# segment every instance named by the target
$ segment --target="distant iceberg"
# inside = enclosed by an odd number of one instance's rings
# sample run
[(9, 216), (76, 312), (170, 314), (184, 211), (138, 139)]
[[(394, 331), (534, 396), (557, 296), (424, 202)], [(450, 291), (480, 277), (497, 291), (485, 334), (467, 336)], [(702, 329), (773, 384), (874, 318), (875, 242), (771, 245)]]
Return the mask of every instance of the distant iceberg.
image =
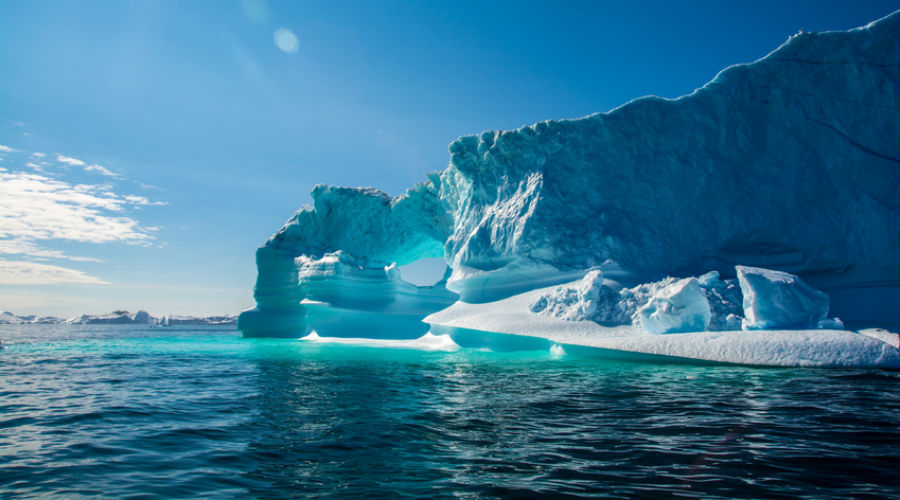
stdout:
[(83, 314), (67, 318), (61, 318), (53, 316), (17, 315), (7, 311), (0, 311), (0, 324), (55, 324), (78, 325), (138, 325), (161, 326), (175, 326), (200, 325), (217, 326), (234, 325), (238, 322), (234, 315), (227, 315), (200, 317), (171, 315), (156, 317), (143, 310), (134, 313), (124, 310), (118, 310), (105, 314), (96, 315), (90, 314)]
[(142, 309), (134, 314), (124, 310), (119, 310), (103, 315), (97, 315), (83, 314), (79, 316), (71, 317), (64, 321), (65, 324), (119, 324), (148, 325), (157, 323), (157, 319)]
[[(704, 346), (723, 345), (714, 361), (806, 366), (809, 352), (840, 348), (859, 355), (821, 355), (813, 365), (896, 366), (896, 347), (869, 336), (823, 329), (871, 326), (900, 327), (900, 78), (900, 12), (863, 27), (845, 32), (801, 33), (757, 62), (729, 67), (701, 89), (677, 99), (642, 97), (611, 111), (573, 120), (548, 121), (511, 131), (492, 131), (460, 138), (450, 145), (450, 165), (400, 196), (392, 197), (374, 189), (315, 186), (312, 206), (305, 206), (257, 251), (256, 307), (241, 314), (238, 327), (248, 336), (318, 337), (411, 339), (448, 330), (454, 342), (466, 347), (466, 336), (490, 343), (504, 335), (536, 336), (533, 325), (542, 325), (544, 341), (575, 329), (594, 340), (573, 344), (701, 360)], [(448, 265), (445, 279), (431, 287), (417, 287), (403, 280), (398, 267), (427, 257), (443, 257)], [(602, 346), (593, 346), (599, 338), (619, 338)], [(740, 348), (757, 354), (742, 359)]]

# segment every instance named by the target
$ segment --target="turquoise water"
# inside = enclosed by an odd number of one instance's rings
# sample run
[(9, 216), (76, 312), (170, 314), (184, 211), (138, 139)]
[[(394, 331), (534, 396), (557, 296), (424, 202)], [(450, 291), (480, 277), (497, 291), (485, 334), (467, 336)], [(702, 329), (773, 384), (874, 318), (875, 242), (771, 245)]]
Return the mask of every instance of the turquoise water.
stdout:
[(900, 496), (900, 379), (897, 373), (855, 370), (785, 369), (620, 363), (539, 352), (498, 353), (473, 350), (438, 352), (317, 344), (288, 340), (244, 339), (233, 329), (29, 326), (0, 326), (0, 488), (0, 498), (260, 498), (811, 498), (895, 498)]

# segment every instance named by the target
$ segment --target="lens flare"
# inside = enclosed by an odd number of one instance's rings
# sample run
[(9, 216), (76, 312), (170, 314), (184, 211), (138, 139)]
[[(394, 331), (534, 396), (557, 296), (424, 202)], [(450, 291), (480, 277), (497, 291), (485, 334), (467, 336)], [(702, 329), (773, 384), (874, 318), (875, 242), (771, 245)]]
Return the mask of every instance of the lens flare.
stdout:
[(291, 54), (297, 52), (299, 45), (299, 41), (296, 35), (291, 30), (284, 28), (280, 28), (274, 32), (274, 42), (279, 49), (288, 54)]

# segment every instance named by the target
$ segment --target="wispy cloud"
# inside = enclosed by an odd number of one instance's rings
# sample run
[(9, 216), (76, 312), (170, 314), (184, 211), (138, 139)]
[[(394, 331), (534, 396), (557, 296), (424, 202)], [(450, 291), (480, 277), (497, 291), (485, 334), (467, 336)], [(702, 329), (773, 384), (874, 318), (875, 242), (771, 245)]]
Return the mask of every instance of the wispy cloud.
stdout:
[(56, 160), (61, 163), (67, 164), (73, 166), (85, 166), (86, 164), (85, 162), (76, 158), (66, 156), (61, 154), (57, 154)]
[[(153, 244), (156, 227), (144, 227), (128, 213), (142, 207), (165, 204), (142, 196), (118, 193), (111, 182), (89, 184), (72, 182), (59, 178), (64, 172), (51, 173), (54, 163), (70, 167), (81, 167), (84, 171), (101, 175), (113, 180), (122, 179), (120, 175), (99, 164), (90, 164), (78, 158), (56, 153), (52, 156), (39, 152), (32, 152), (24, 159), (24, 165), (32, 170), (19, 171), (0, 168), (0, 270), (0, 285), (36, 285), (70, 283), (89, 284), (107, 284), (105, 280), (82, 271), (45, 262), (49, 260), (66, 260), (72, 262), (102, 262), (94, 257), (73, 256), (63, 251), (45, 247), (51, 241), (68, 241), (94, 243), (120, 243), (145, 246)], [(0, 146), (0, 153), (20, 152), (8, 146)]]
[[(140, 206), (162, 206), (167, 204), (165, 202), (157, 201), (152, 201), (147, 198), (142, 196), (132, 195), (125, 195), (123, 198), (129, 203)], [(149, 230), (148, 226), (144, 228)]]
[[(56, 156), (56, 161), (70, 166), (82, 166), (85, 172), (91, 172), (117, 179), (122, 179), (121, 175), (108, 169), (102, 165), (96, 164), (89, 164), (80, 159), (57, 153)], [(39, 158), (46, 156), (42, 153), (32, 153), (32, 156)]]
[(84, 284), (110, 284), (106, 281), (89, 275), (84, 272), (52, 265), (23, 261), (9, 261), (0, 259), (0, 285), (24, 285), (47, 284), (75, 283)]
[[(12, 239), (0, 239), (0, 254), (17, 255), (21, 255), (40, 260), (51, 259), (62, 259), (80, 262), (103, 262), (99, 259), (88, 257), (70, 256), (61, 251), (42, 248), (32, 241), (20, 238), (14, 238)], [(149, 232), (156, 228), (147, 228)]]
[(105, 176), (116, 178), (122, 178), (119, 174), (113, 172), (100, 165), (95, 164), (91, 165), (84, 166), (84, 170), (88, 172), (95, 172)]

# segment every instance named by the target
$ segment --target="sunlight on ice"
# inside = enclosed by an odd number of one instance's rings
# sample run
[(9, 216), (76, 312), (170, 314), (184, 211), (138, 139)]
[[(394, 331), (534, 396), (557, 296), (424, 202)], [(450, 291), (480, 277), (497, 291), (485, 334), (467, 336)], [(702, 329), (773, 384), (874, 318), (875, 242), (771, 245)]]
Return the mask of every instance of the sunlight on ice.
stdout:
[(553, 344), (550, 349), (550, 353), (555, 357), (561, 357), (565, 355), (566, 353), (563, 347), (559, 344)]
[(428, 351), (455, 351), (461, 347), (453, 341), (449, 335), (435, 335), (430, 332), (416, 339), (403, 340), (385, 339), (359, 338), (329, 337), (323, 337), (314, 331), (299, 340), (318, 343), (353, 345), (371, 347), (410, 349)]

